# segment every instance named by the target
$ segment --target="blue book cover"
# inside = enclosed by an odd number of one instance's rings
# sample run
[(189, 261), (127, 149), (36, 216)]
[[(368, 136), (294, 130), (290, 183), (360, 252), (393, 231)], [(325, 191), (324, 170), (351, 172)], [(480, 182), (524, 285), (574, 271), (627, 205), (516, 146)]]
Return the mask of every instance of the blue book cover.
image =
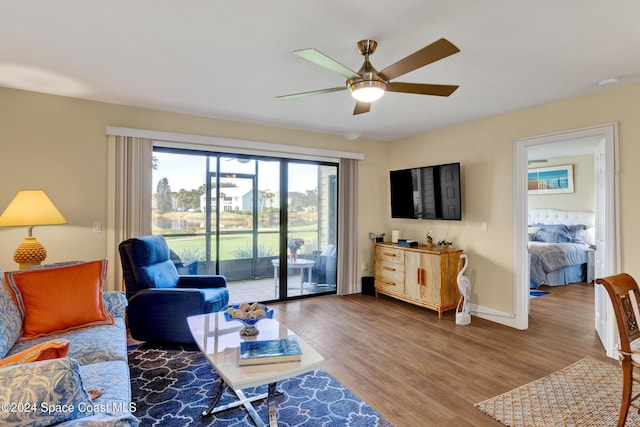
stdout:
[(240, 366), (275, 363), (296, 362), (301, 360), (302, 351), (296, 337), (289, 337), (281, 339), (262, 341), (249, 341), (241, 342), (240, 347), (240, 353), (239, 362)]

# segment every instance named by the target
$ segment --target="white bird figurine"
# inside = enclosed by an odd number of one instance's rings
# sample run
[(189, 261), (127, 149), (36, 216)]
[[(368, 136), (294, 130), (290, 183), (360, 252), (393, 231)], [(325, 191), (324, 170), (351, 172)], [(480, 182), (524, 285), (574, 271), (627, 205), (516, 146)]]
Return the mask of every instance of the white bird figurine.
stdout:
[[(471, 285), (469, 279), (463, 275), (468, 265), (468, 258), (466, 254), (462, 254), (459, 259), (458, 266), (459, 271), (457, 277), (457, 281), (458, 287), (461, 297), (458, 304), (456, 312), (456, 324), (463, 325), (467, 325), (471, 323), (470, 306), (470, 289)], [(461, 269), (459, 266), (463, 264)]]

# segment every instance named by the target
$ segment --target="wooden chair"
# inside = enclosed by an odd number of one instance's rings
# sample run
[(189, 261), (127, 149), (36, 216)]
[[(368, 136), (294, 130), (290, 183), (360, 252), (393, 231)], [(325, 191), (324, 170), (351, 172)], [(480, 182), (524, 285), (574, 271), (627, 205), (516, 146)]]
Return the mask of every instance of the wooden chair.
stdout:
[(640, 411), (640, 403), (636, 403), (640, 393), (633, 394), (633, 383), (640, 383), (639, 379), (634, 378), (633, 368), (640, 368), (640, 329), (639, 325), (640, 317), (638, 306), (640, 302), (640, 291), (636, 282), (629, 274), (623, 273), (616, 275), (597, 279), (596, 283), (603, 285), (607, 291), (612, 302), (620, 337), (619, 357), (622, 363), (623, 379), (622, 401), (617, 427), (624, 427), (630, 405)]

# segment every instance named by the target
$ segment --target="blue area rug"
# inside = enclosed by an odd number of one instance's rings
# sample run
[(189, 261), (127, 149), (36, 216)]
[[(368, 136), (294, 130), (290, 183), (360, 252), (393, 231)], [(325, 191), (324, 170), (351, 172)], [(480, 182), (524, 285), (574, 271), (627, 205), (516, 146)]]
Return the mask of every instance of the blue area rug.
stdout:
[(535, 298), (547, 295), (551, 294), (550, 293), (545, 291), (534, 290), (530, 290), (530, 298)]
[[(218, 387), (218, 376), (195, 346), (151, 346), (144, 344), (139, 346), (131, 346), (128, 353), (131, 376), (132, 400), (136, 405), (135, 416), (139, 418), (142, 426), (232, 426), (237, 427), (254, 425), (246, 410), (237, 408), (205, 417), (200, 415), (210, 404)], [(283, 393), (277, 398), (278, 426), (335, 426), (384, 427), (393, 426), (371, 407), (362, 401), (322, 369), (307, 374), (285, 380), (277, 383), (277, 390)], [(266, 401), (253, 402), (257, 412), (266, 423), (268, 419)], [(247, 396), (266, 393), (266, 385), (244, 390)], [(236, 400), (234, 395), (227, 389), (218, 403), (220, 405)]]

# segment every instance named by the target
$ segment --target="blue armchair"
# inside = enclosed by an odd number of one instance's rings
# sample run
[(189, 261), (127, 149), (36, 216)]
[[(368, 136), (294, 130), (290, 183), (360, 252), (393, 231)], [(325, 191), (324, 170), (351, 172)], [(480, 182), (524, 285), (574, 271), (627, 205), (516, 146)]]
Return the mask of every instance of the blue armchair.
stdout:
[(127, 313), (127, 322), (132, 338), (142, 341), (164, 343), (194, 343), (187, 324), (187, 317), (194, 315), (225, 310), (228, 306), (229, 300), (226, 277), (216, 275), (190, 275), (180, 276), (176, 267), (170, 256), (170, 250), (163, 236), (153, 235), (129, 239), (120, 243), (119, 248), (128, 302)]

